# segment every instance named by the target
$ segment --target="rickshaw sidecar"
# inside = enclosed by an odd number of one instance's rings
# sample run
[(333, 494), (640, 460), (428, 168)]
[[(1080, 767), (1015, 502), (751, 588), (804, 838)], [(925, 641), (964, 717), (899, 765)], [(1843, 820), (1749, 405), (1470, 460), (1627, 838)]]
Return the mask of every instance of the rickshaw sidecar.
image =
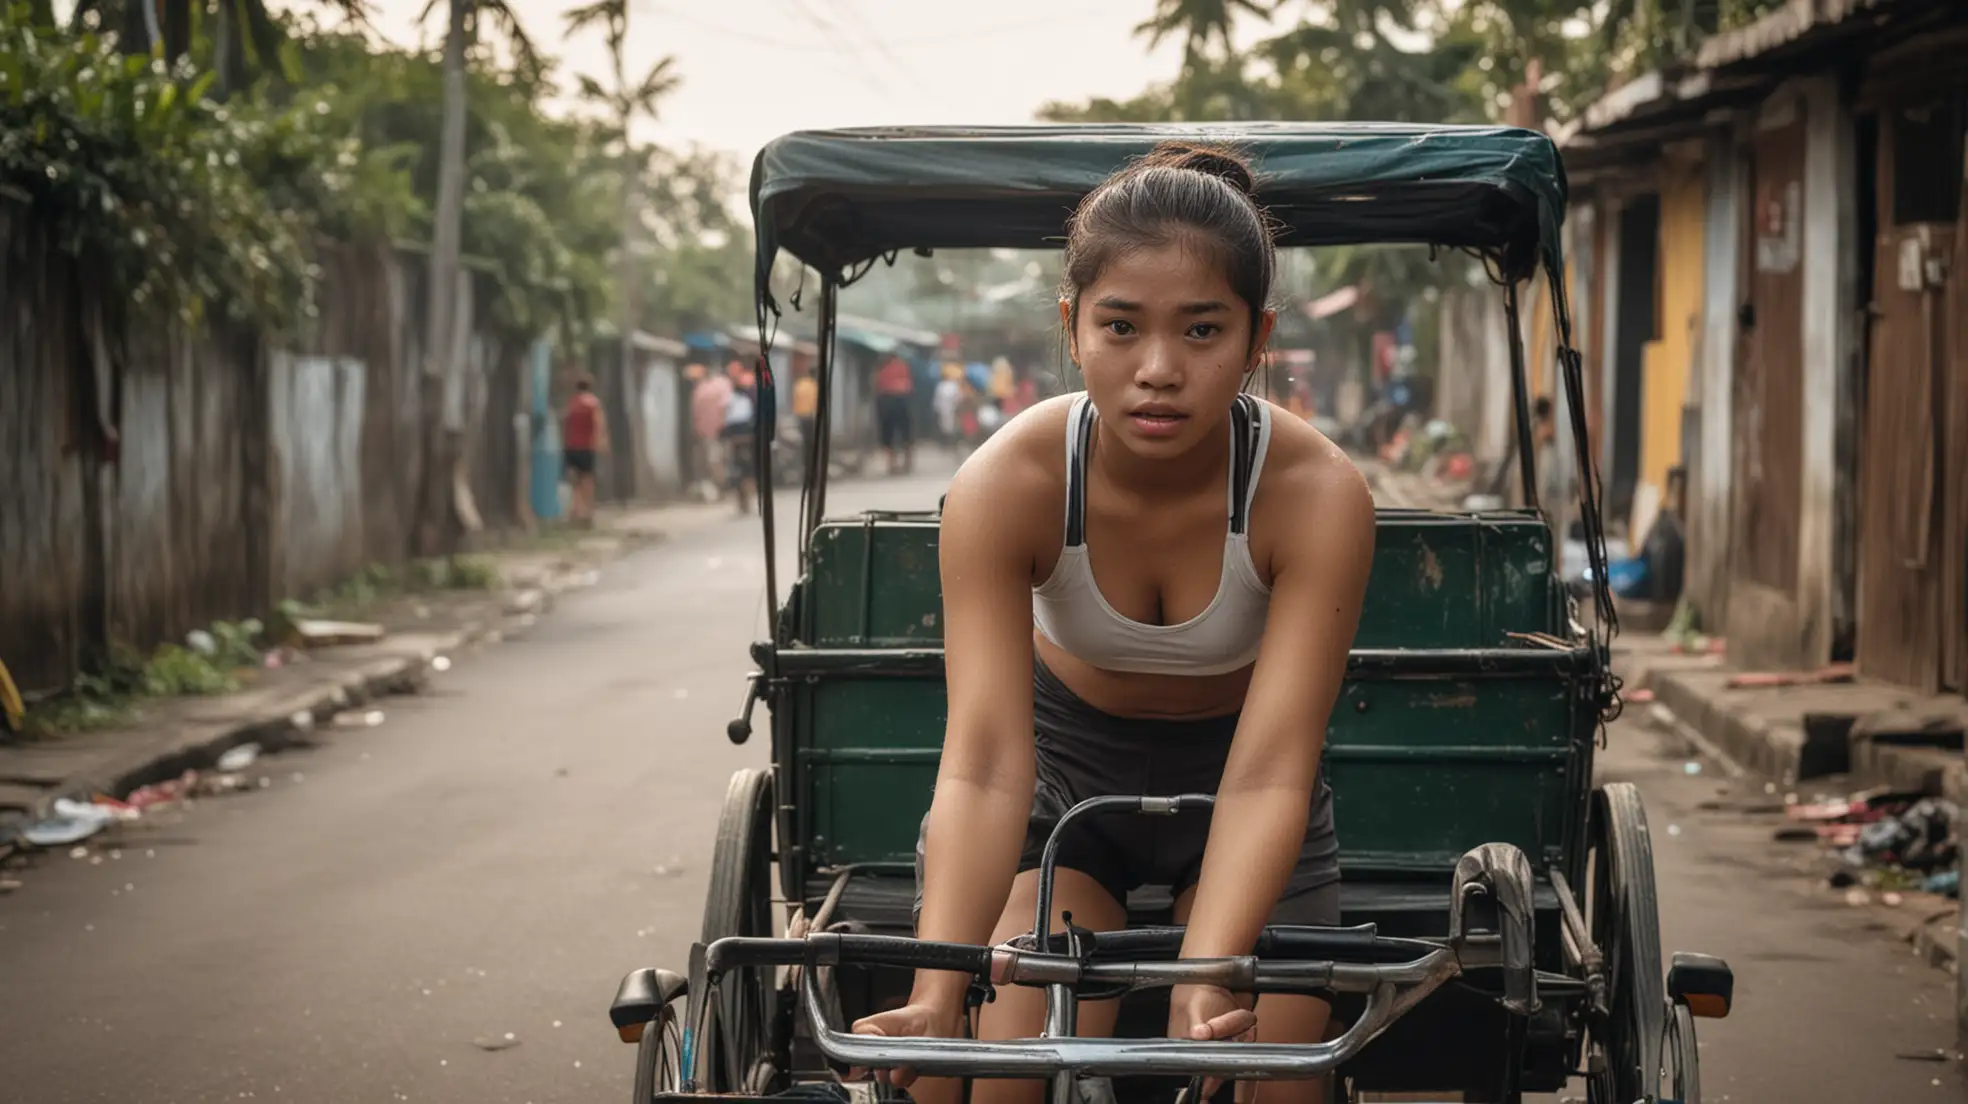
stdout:
[[(791, 135), (767, 148), (754, 173), (762, 327), (771, 319), (770, 266), (782, 248), (821, 271), (822, 383), (838, 289), (874, 258), (901, 248), (1037, 247), (1056, 237), (1072, 202), (1127, 160), (1168, 136), (1230, 141), (1254, 154), (1262, 199), (1284, 228), (1283, 247), (1355, 241), (1427, 243), (1480, 251), (1504, 278), (1515, 365), (1518, 456), (1528, 508), (1474, 513), (1381, 509), (1366, 607), (1327, 733), (1326, 761), (1340, 830), (1343, 922), (1364, 954), (1452, 947), (1459, 983), (1435, 986), (1346, 1056), (1337, 1073), (1348, 1092), (1438, 1092), (1497, 1102), (1560, 1089), (1583, 1072), (1591, 1104), (1690, 1100), (1697, 1092), (1692, 1015), (1727, 1010), (1726, 965), (1690, 957), (1671, 995), (1661, 951), (1649, 835), (1637, 790), (1593, 783), (1593, 754), (1615, 697), (1604, 635), (1584, 629), (1556, 573), (1552, 533), (1535, 500), (1516, 287), (1541, 273), (1552, 282), (1561, 378), (1573, 410), (1582, 387), (1563, 306), (1559, 235), (1565, 188), (1555, 149), (1543, 135), (1502, 128), (1272, 125), (1225, 128), (1092, 127), (862, 131)], [(770, 770), (740, 772), (727, 799), (693, 985), (718, 975), (717, 991), (686, 998), (703, 1029), (681, 1048), (692, 1088), (757, 1093), (829, 1078), (827, 1025), (808, 1013), (824, 1003), (835, 1026), (901, 1000), (909, 970), (831, 961), (824, 1000), (806, 991), (813, 968), (709, 967), (743, 940), (776, 935), (775, 894), (791, 907), (791, 937), (910, 936), (915, 846), (933, 786), (945, 719), (937, 517), (933, 511), (826, 518), (824, 425), (797, 533), (801, 566), (767, 640), (756, 643), (753, 697), (769, 708)], [(1526, 874), (1515, 917), (1470, 921), (1465, 909), (1502, 909), (1508, 893), (1471, 891), (1471, 862), (1510, 865), (1519, 854)], [(1122, 1034), (1159, 1035), (1163, 1009), (1149, 990), (1123, 1001)], [(1167, 926), (1168, 894), (1148, 887), (1128, 901), (1131, 927)], [(1580, 510), (1595, 560), (1604, 561), (1590, 470)], [(1336, 1018), (1355, 1023), (1370, 997), (1338, 991)], [(1611, 607), (1601, 585), (1594, 625), (1611, 628)], [(1575, 455), (1591, 456), (1575, 418)]]

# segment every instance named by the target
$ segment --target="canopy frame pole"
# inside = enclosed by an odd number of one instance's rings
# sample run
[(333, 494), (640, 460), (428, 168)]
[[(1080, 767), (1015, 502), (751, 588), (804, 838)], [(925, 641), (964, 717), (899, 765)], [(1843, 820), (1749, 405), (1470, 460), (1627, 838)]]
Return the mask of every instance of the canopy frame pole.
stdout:
[(759, 349), (753, 380), (754, 400), (754, 431), (752, 435), (754, 490), (762, 524), (766, 583), (766, 604), (769, 637), (776, 643), (781, 643), (777, 577), (775, 518), (771, 460), (772, 442), (777, 418), (775, 386), (770, 355), (776, 332), (776, 308), (771, 305), (767, 290), (762, 284), (755, 299)]
[(1512, 279), (1506, 283), (1504, 301), (1511, 368), (1516, 446), (1523, 501), (1532, 510), (1540, 509), (1536, 471), (1535, 443), (1531, 421), (1527, 360), (1521, 325), (1518, 292), (1519, 281)]
[(800, 560), (803, 572), (813, 536), (825, 515), (827, 490), (831, 466), (833, 387), (837, 356), (837, 321), (839, 282), (829, 275), (823, 275), (819, 303), (818, 353), (815, 367), (818, 405), (815, 412), (813, 440), (805, 443), (807, 468), (802, 477), (802, 517), (800, 537)]

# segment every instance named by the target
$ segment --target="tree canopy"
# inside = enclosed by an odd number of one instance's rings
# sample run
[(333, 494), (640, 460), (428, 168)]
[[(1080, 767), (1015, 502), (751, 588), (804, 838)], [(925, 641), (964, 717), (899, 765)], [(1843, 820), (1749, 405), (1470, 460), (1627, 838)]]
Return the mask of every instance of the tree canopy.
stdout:
[[(1101, 122), (1309, 120), (1473, 123), (1510, 120), (1534, 126), (1573, 119), (1617, 82), (1646, 69), (1689, 59), (1704, 35), (1757, 18), (1776, 0), (1154, 0), (1151, 15), (1135, 32), (1149, 45), (1180, 37), (1186, 47), (1178, 73), (1130, 98), (1047, 104), (1040, 115), (1048, 120)], [(1366, 290), (1370, 325), (1392, 324), (1404, 305), (1426, 301), (1430, 289), (1479, 277), (1459, 259), (1450, 264), (1411, 248), (1357, 247), (1320, 252), (1307, 290), (1315, 294), (1354, 284)]]
[[(358, 22), (327, 28), (307, 13), (267, 14), (226, 90), (222, 30), (242, 13), (254, 26), (259, 4), (166, 0), (160, 38), (152, 41), (138, 6), (122, 0), (88, 0), (64, 23), (45, 1), (13, 7), (0, 26), (0, 195), (26, 205), (72, 255), (100, 259), (131, 301), (199, 316), (213, 310), (280, 328), (305, 319), (315, 272), (309, 254), (316, 238), (417, 247), (430, 240), (442, 121), (443, 73), (440, 53), (379, 44)], [(532, 49), (523, 29), (487, 5), (474, 5), (476, 17), (504, 24), (497, 39), (479, 35), (469, 57), (463, 254), (495, 276), (491, 318), (522, 333), (579, 332), (610, 316), (619, 285), (612, 266), (621, 248), (624, 147), (620, 106), (644, 114), (678, 78), (674, 60), (602, 93), (604, 118), (567, 117), (546, 108), (563, 89), (553, 60)], [(631, 152), (646, 239), (659, 245), (636, 254), (638, 326), (661, 332), (749, 315), (749, 229), (728, 204), (743, 188), (742, 170), (729, 159), (696, 151), (637, 148)], [(359, 0), (343, 0), (342, 14), (362, 12)]]

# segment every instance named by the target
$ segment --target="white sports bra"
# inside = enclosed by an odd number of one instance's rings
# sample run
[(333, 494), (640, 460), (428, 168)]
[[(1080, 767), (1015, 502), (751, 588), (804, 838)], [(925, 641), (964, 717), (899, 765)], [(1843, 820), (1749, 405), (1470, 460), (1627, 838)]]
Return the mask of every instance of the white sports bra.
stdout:
[(1052, 575), (1033, 591), (1033, 619), (1044, 636), (1069, 654), (1096, 667), (1119, 672), (1195, 676), (1222, 674), (1243, 668), (1256, 660), (1267, 618), (1270, 590), (1257, 573), (1248, 545), (1249, 514), (1271, 435), (1270, 406), (1250, 395), (1239, 395), (1231, 410), (1230, 517), (1218, 589), (1210, 605), (1188, 621), (1168, 626), (1145, 624), (1120, 615), (1104, 598), (1094, 578), (1085, 541), (1087, 461), (1095, 412), (1088, 395), (1082, 394), (1071, 407), (1067, 430), (1067, 511), (1064, 544)]

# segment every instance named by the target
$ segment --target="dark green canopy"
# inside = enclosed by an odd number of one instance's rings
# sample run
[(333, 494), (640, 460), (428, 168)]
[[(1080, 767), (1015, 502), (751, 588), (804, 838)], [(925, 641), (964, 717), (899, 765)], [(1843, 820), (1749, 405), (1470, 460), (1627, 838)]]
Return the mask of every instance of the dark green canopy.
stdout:
[(1541, 133), (1514, 128), (1367, 124), (1248, 123), (1227, 125), (1061, 125), (981, 128), (883, 128), (798, 132), (776, 139), (758, 155), (750, 186), (757, 237), (757, 280), (764, 295), (773, 260), (781, 249), (831, 276), (895, 250), (915, 248), (1038, 248), (1060, 244), (1066, 219), (1081, 197), (1130, 160), (1169, 138), (1234, 145), (1252, 158), (1261, 201), (1282, 226), (1281, 245), (1296, 246), (1361, 242), (1413, 242), (1483, 250), (1497, 257), (1512, 275), (1528, 275), (1541, 256), (1555, 266), (1567, 185), (1556, 147)]

